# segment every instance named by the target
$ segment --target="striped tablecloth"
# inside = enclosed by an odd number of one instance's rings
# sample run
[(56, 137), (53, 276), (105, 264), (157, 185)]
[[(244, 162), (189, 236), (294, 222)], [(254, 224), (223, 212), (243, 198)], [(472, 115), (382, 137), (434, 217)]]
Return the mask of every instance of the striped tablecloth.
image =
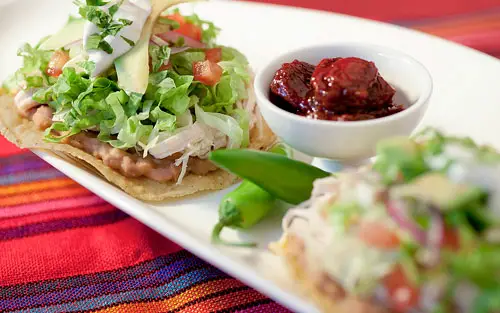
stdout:
[[(0, 312), (219, 312), (266, 312), (279, 313), (288, 311), (262, 295), (206, 263), (91, 193), (29, 152), (18, 150), (0, 137)], [(500, 2), (487, 0), (409, 1), (394, 0), (366, 1), (275, 0), (274, 2), (329, 10), (383, 20), (418, 29), (468, 45), (500, 58)]]

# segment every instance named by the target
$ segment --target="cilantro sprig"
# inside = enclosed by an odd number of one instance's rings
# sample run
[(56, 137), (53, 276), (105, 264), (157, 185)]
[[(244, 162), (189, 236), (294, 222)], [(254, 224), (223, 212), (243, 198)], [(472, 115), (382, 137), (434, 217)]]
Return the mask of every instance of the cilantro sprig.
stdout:
[[(88, 0), (84, 3), (78, 0), (75, 0), (75, 4), (79, 6), (79, 14), (85, 19), (97, 26), (100, 32), (90, 35), (85, 46), (86, 50), (102, 50), (109, 54), (113, 53), (113, 47), (104, 39), (108, 36), (115, 36), (125, 27), (131, 25), (133, 21), (126, 19), (121, 19), (115, 20), (114, 16), (123, 2), (123, 0), (110, 6), (107, 11), (102, 8), (110, 3), (102, 0)], [(123, 36), (119, 36), (132, 47), (136, 44), (133, 41)]]

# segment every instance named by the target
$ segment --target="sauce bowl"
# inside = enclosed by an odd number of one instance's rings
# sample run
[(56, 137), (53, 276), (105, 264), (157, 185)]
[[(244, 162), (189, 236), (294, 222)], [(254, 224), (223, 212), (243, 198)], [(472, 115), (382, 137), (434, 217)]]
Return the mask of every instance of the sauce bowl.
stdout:
[[(339, 163), (345, 166), (361, 164), (374, 155), (376, 146), (379, 141), (388, 137), (399, 136), (409, 136), (421, 121), (427, 109), (433, 86), (431, 75), (423, 65), (408, 54), (389, 48), (375, 45), (354, 43), (331, 43), (333, 44), (307, 47), (286, 53), (270, 60), (257, 73), (254, 83), (258, 106), (265, 120), (278, 137), (293, 148), (310, 156), (318, 158), (312, 163), (326, 170), (335, 171), (339, 169)], [(280, 108), (269, 100), (270, 84), (276, 72), (282, 64), (291, 62), (295, 59), (317, 65), (322, 59), (335, 57), (358, 57), (375, 63), (381, 75), (396, 91), (394, 103), (404, 105), (405, 109), (401, 112), (385, 117), (370, 120), (356, 121), (334, 121), (313, 119), (291, 113)]]

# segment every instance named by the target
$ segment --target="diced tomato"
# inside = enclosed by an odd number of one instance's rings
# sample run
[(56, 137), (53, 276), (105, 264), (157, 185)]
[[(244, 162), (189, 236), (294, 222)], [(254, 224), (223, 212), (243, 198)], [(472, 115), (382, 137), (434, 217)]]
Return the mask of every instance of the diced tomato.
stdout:
[(65, 52), (61, 50), (59, 50), (54, 52), (49, 62), (46, 72), (49, 76), (56, 77), (57, 77), (62, 74), (62, 71), (64, 66), (70, 59), (69, 55)]
[(410, 309), (415, 307), (418, 305), (420, 297), (420, 291), (418, 287), (414, 286), (412, 282), (407, 278), (403, 270), (400, 266), (397, 266), (393, 272), (388, 275), (384, 278), (383, 283), (387, 290), (389, 297), (392, 309), (396, 312), (400, 313), (404, 313), (409, 312)]
[(223, 73), (223, 69), (216, 63), (207, 60), (205, 61), (201, 61), (193, 63), (193, 71), (194, 79), (206, 85), (212, 86), (218, 83)]
[(199, 27), (185, 20), (185, 19), (182, 15), (175, 13), (177, 14), (168, 15), (164, 17), (167, 18), (171, 20), (173, 20), (179, 23), (179, 28), (175, 29), (174, 32), (176, 32), (185, 36), (189, 37), (198, 41), (201, 41), (202, 35), (202, 29)]
[(382, 249), (390, 249), (399, 247), (400, 243), (400, 240), (396, 232), (391, 229), (382, 222), (372, 221), (361, 221), (360, 227), (358, 235), (362, 241), (371, 246)]
[(201, 41), (202, 36), (202, 32), (201, 28), (193, 24), (189, 23), (183, 23), (185, 24), (181, 24), (179, 28), (175, 30), (174, 31), (185, 36), (192, 38), (198, 41)]
[(187, 22), (186, 21), (185, 18), (181, 15), (177, 13), (173, 14), (167, 15), (162, 17), (164, 17), (171, 20), (178, 22), (179, 24), (183, 24)]
[(167, 70), (172, 68), (172, 66), (169, 62), (168, 64), (165, 64), (161, 65), (158, 71), (162, 71)]
[(206, 59), (212, 62), (217, 63), (221, 61), (222, 57), (222, 52), (221, 48), (211, 48), (213, 49), (208, 49), (205, 51)]
[(458, 231), (455, 230), (450, 228), (445, 228), (443, 240), (443, 247), (446, 248), (456, 251), (460, 248), (460, 240)]

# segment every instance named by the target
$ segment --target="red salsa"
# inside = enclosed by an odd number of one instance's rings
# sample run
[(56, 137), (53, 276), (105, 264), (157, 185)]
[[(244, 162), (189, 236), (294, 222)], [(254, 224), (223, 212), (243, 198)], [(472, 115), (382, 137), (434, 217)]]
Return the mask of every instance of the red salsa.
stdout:
[(396, 90), (383, 79), (374, 63), (353, 57), (345, 58), (330, 58), (324, 59), (316, 66), (296, 60), (290, 63), (285, 63), (276, 73), (270, 85), (270, 98), (273, 103), (284, 110), (311, 118), (316, 119), (339, 121), (352, 121), (373, 119), (388, 116), (404, 110), (404, 106), (392, 104)]

